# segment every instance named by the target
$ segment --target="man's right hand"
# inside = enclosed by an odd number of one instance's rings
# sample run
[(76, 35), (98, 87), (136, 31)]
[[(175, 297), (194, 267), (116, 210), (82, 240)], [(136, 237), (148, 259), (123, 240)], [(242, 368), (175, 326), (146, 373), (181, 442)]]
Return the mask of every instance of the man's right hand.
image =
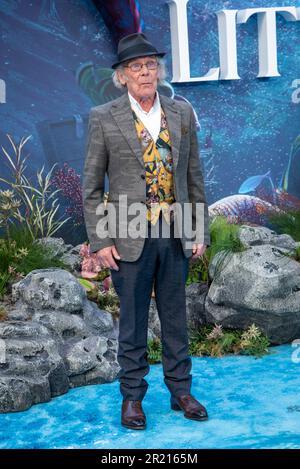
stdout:
[(99, 260), (100, 266), (104, 268), (108, 268), (116, 270), (119, 270), (119, 268), (115, 261), (115, 259), (120, 259), (120, 257), (115, 246), (116, 245), (112, 245), (102, 249), (96, 252), (96, 255)]

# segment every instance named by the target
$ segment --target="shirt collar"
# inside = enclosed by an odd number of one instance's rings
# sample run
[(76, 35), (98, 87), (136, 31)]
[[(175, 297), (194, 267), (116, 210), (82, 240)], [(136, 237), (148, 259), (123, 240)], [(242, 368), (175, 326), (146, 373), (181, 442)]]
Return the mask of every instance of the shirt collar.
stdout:
[(159, 94), (156, 90), (156, 93), (154, 103), (151, 109), (147, 112), (142, 108), (138, 102), (128, 91), (129, 101), (130, 99), (131, 104), (141, 111), (143, 113), (146, 115), (152, 114), (153, 113), (159, 109), (160, 109), (160, 103)]

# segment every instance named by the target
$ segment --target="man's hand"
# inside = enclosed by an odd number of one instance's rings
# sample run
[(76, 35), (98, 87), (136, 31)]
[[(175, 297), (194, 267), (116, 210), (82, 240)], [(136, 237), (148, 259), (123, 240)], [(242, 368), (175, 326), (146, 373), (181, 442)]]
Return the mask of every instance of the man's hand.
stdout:
[(119, 270), (119, 268), (115, 261), (115, 259), (120, 259), (120, 257), (115, 246), (113, 245), (114, 246), (109, 246), (100, 250), (96, 252), (96, 255), (99, 260), (100, 266), (104, 268), (108, 268), (116, 270)]
[(192, 259), (195, 259), (204, 254), (204, 253), (206, 249), (206, 245), (204, 244), (193, 244), (192, 251), (193, 252)]

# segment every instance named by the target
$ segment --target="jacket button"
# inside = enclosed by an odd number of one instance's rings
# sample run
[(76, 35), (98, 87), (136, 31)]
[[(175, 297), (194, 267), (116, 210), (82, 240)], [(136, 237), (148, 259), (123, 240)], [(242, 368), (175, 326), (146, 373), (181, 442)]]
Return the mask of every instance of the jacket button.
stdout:
[(142, 179), (145, 179), (145, 175), (143, 173), (141, 176)]

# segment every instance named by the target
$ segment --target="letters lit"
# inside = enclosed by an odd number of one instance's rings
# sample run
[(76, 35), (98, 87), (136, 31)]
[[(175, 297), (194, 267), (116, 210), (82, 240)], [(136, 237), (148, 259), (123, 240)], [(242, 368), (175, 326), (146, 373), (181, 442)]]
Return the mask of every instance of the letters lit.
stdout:
[(173, 73), (172, 82), (196, 82), (226, 80), (236, 80), (241, 78), (238, 73), (237, 50), (237, 42), (236, 37), (237, 29), (237, 25), (247, 22), (251, 16), (257, 15), (258, 27), (258, 39), (259, 71), (257, 77), (262, 78), (279, 76), (277, 60), (277, 40), (276, 17), (277, 13), (283, 16), (286, 21), (300, 21), (300, 9), (293, 6), (289, 7), (251, 8), (239, 10), (221, 10), (216, 12), (218, 24), (219, 46), (219, 67), (212, 67), (204, 76), (190, 77), (189, 45), (188, 34), (187, 9), (188, 0), (168, 0), (170, 16), (172, 59)]

